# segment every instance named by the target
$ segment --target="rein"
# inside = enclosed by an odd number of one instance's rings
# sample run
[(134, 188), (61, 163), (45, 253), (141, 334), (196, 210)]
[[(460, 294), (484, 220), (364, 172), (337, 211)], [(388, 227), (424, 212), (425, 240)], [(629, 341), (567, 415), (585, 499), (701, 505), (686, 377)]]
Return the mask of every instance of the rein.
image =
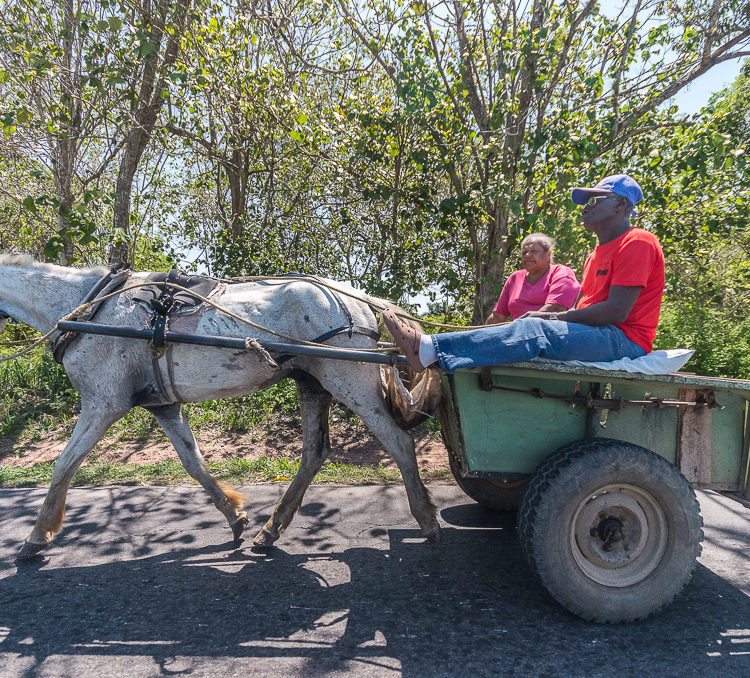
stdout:
[[(167, 285), (174, 289), (184, 291), (199, 299), (204, 303), (210, 305), (220, 312), (259, 331), (267, 333), (299, 345), (324, 347), (334, 350), (340, 348), (318, 343), (322, 340), (330, 338), (329, 333), (317, 338), (317, 341), (309, 341), (290, 336), (260, 325), (248, 319), (238, 315), (205, 297), (176, 283), (150, 281), (127, 285), (89, 301), (85, 301), (72, 311), (59, 319), (53, 328), (27, 348), (8, 356), (0, 357), (0, 363), (12, 360), (28, 353), (52, 337), (58, 331), (58, 322), (76, 320), (80, 315), (88, 313), (105, 301), (120, 294), (147, 286), (156, 286), (165, 289)], [(382, 310), (388, 306), (378, 302), (370, 303), (366, 298), (351, 294), (320, 282), (309, 276), (282, 276), (274, 277), (271, 276), (257, 279), (278, 280), (303, 280), (314, 283), (367, 303), (378, 311)], [(364, 348), (359, 350), (366, 352), (389, 353), (393, 354), (400, 352), (396, 346), (370, 349)], [(335, 335), (347, 331), (357, 332), (360, 328), (353, 325), (348, 325), (336, 330)], [(405, 318), (412, 318), (407, 315), (399, 314)]]
[[(233, 284), (239, 284), (245, 282), (256, 282), (268, 280), (301, 280), (313, 283), (343, 295), (348, 296), (369, 305), (373, 311), (378, 312), (390, 308), (389, 304), (384, 303), (377, 298), (346, 291), (333, 286), (314, 276), (300, 275), (261, 276), (241, 276), (227, 279), (217, 278), (222, 282)], [(417, 318), (411, 315), (395, 311), (397, 316), (420, 324), (443, 329), (463, 331), (488, 327), (485, 325), (458, 325), (444, 324)]]
[[(90, 300), (86, 300), (74, 310), (59, 319), (58, 323), (64, 321), (75, 320), (85, 314), (93, 314), (101, 303), (113, 297), (128, 291), (148, 286), (156, 286), (166, 290), (167, 286), (186, 292), (228, 316), (255, 329), (303, 346), (317, 346), (332, 349), (339, 348), (320, 343), (347, 330), (350, 337), (353, 332), (373, 336), (371, 330), (352, 325), (345, 306), (341, 304), (343, 312), (349, 317), (349, 326), (343, 326), (309, 341), (283, 334), (253, 322), (236, 314), (205, 297), (174, 282), (156, 282), (151, 281), (124, 286)], [(301, 275), (282, 275), (280, 276), (249, 276), (226, 279), (216, 278), (221, 282), (239, 284), (244, 282), (277, 281), (291, 280), (308, 282), (331, 290), (334, 294), (347, 296), (367, 304), (374, 312), (379, 313), (391, 306), (376, 298), (347, 291), (333, 286), (313, 276)], [(394, 310), (400, 318), (421, 324), (449, 330), (466, 330), (477, 329), (485, 326), (460, 326), (438, 323), (416, 318), (409, 314)], [(12, 360), (27, 354), (52, 337), (59, 330), (56, 322), (54, 328), (24, 349), (8, 356), (0, 357), (0, 363)], [(357, 349), (365, 352), (397, 354), (401, 351), (397, 346)], [(111, 271), (105, 278), (96, 283), (86, 298), (107, 286), (101, 282), (109, 279), (115, 271)], [(0, 310), (0, 319), (11, 316)], [(25, 342), (6, 343), (7, 347)], [(282, 356), (280, 360), (289, 360), (290, 356)]]

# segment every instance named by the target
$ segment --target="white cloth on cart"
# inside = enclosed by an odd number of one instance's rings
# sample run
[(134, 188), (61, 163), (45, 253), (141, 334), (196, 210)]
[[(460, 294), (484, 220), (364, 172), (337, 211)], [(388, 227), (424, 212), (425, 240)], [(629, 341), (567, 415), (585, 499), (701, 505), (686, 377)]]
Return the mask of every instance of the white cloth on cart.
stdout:
[(558, 361), (541, 358), (534, 358), (528, 361), (533, 363), (558, 364), (593, 368), (610, 371), (622, 371), (655, 375), (672, 373), (677, 371), (685, 365), (693, 354), (695, 350), (687, 349), (668, 349), (653, 351), (641, 357), (633, 359), (623, 358), (609, 362)]

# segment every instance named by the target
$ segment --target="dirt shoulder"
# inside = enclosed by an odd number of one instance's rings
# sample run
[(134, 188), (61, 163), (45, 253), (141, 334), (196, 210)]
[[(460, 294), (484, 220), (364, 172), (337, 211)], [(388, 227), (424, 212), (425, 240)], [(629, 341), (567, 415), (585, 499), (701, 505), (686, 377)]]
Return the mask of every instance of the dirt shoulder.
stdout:
[[(278, 421), (271, 426), (241, 434), (219, 431), (203, 430), (196, 435), (203, 455), (209, 462), (237, 456), (253, 460), (260, 458), (299, 458), (302, 444), (301, 430), (291, 422)], [(357, 465), (381, 465), (387, 468), (396, 468), (395, 461), (363, 425), (349, 420), (334, 418), (331, 422), (331, 461)], [(177, 458), (174, 447), (156, 431), (151, 438), (140, 440), (125, 440), (106, 436), (84, 462), (84, 467), (94, 461), (125, 464), (149, 464)], [(54, 461), (65, 447), (68, 435), (54, 432), (42, 439), (22, 446), (7, 440), (0, 442), (0, 465), (30, 467), (41, 462)], [(439, 437), (418, 428), (414, 433), (419, 469), (425, 471), (448, 470), (447, 452)]]

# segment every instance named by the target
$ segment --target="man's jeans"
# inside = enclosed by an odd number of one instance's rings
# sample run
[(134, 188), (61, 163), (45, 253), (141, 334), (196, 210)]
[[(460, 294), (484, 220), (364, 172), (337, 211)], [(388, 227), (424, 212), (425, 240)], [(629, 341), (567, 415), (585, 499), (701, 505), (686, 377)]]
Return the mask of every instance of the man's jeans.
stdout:
[(498, 325), (462, 332), (456, 332), (432, 335), (440, 367), (450, 374), (456, 369), (487, 366), (524, 361), (538, 356), (558, 360), (576, 360), (592, 362), (606, 362), (626, 357), (635, 358), (645, 355), (644, 349), (627, 338), (621, 330), (613, 325), (594, 326), (535, 318), (517, 319), (506, 325)]

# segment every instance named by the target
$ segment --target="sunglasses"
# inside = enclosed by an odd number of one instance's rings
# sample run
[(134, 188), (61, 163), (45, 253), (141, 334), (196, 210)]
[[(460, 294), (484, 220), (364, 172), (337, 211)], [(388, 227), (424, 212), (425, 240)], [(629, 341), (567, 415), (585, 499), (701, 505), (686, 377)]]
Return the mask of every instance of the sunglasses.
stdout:
[(593, 196), (589, 198), (585, 204), (586, 207), (592, 207), (596, 205), (597, 201), (603, 200), (608, 198), (617, 197), (617, 196), (611, 194), (607, 195)]

